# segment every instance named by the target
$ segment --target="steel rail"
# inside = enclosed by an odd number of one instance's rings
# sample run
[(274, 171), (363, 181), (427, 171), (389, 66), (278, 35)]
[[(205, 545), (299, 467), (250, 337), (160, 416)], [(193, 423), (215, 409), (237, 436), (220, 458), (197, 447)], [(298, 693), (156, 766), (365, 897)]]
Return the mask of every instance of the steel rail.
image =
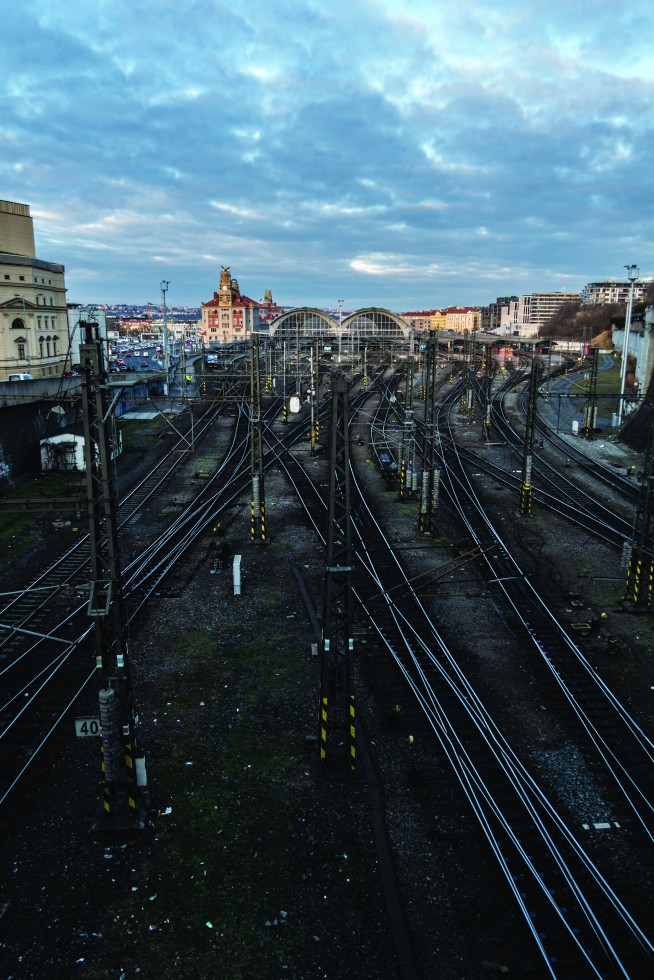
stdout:
[[(596, 870), (583, 851), (577, 846), (573, 835), (568, 831), (567, 836), (568, 842), (574, 842), (578, 854), (582, 855), (587, 866), (591, 872), (594, 882), (600, 886), (608, 899), (614, 906), (625, 923), (647, 950), (651, 950), (649, 942), (617, 897), (612, 891), (605, 880)], [(556, 848), (551, 844), (554, 857), (568, 883), (572, 893), (576, 894), (581, 906), (588, 917), (592, 928), (600, 938), (602, 944), (619, 965), (620, 961), (619, 954), (613, 949), (601, 926), (593, 915), (590, 905), (584, 898), (583, 894), (578, 887), (574, 875), (568, 872), (565, 862), (558, 856)], [(367, 569), (370, 575), (374, 577), (377, 587), (383, 590), (384, 586), (381, 577), (375, 572), (374, 564), (370, 563)], [(467, 777), (461, 773), (463, 783), (473, 784), (479, 778), (478, 774), (472, 775), (474, 771), (474, 765), (468, 772)], [(377, 625), (376, 618), (372, 612), (368, 611), (368, 615), (375, 625), (387, 646), (393, 651), (393, 647), (389, 643), (388, 639)], [(422, 697), (422, 702), (425, 707), (431, 703), (438, 703), (435, 694), (430, 688), (428, 697)], [(486, 799), (487, 805), (493, 798), (483, 779), (480, 784), (483, 790), (482, 797)], [(485, 820), (481, 803), (475, 803), (475, 808), (482, 824)], [(535, 882), (543, 889), (542, 881), (536, 869), (532, 868)], [(384, 600), (390, 607), (394, 605), (388, 594), (384, 591)], [(491, 844), (497, 852), (500, 846), (491, 834)], [(558, 819), (555, 808), (548, 804), (550, 816), (553, 814)], [(489, 725), (488, 716), (484, 715), (482, 729)], [(597, 976), (602, 975), (589, 960), (588, 965), (594, 970)], [(530, 811), (533, 820), (538, 817), (530, 805)], [(462, 696), (462, 703), (466, 703), (469, 697), (469, 693)], [(456, 758), (460, 757), (461, 749), (459, 746), (455, 754)], [(418, 685), (413, 683), (414, 691), (419, 694)], [(585, 950), (580, 946), (580, 952), (586, 957)], [(373, 514), (368, 514), (368, 520), (374, 520)], [(523, 795), (523, 801), (527, 806), (528, 800)], [(530, 777), (532, 786), (536, 786), (535, 781)], [(358, 550), (359, 559), (364, 550)], [(527, 915), (527, 921), (530, 926), (532, 922)], [(507, 823), (504, 829), (511, 831)], [(622, 975), (627, 975), (623, 968)], [(410, 588), (409, 582), (406, 588)], [(426, 617), (428, 623), (430, 617)], [(525, 906), (524, 911), (528, 913)]]

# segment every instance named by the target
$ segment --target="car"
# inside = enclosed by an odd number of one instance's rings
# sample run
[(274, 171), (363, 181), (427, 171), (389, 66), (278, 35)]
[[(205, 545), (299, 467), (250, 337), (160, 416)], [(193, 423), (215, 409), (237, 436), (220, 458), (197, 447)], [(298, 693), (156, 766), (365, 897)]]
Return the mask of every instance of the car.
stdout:
[(13, 373), (9, 374), (7, 379), (9, 382), (22, 381), (26, 381), (33, 380), (32, 374), (28, 373)]
[(68, 370), (70, 371), (65, 371), (62, 373), (62, 377), (65, 378), (69, 378), (80, 377), (80, 373), (76, 371), (72, 370)]

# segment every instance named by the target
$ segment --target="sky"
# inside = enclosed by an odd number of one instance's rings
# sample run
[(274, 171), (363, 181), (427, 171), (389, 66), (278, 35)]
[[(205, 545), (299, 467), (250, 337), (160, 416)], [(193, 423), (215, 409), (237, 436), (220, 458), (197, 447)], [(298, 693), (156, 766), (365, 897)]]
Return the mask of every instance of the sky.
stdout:
[(654, 274), (653, 206), (654, 102), (654, 6), (650, 0), (318, 0), (240, 0), (233, 4), (209, 0), (0, 0), (0, 198), (31, 205), (38, 258), (65, 264), (69, 301), (85, 303), (161, 303), (160, 281), (168, 281), (167, 304), (196, 306), (214, 296), (222, 266), (229, 266), (243, 293), (258, 301), (269, 288), (280, 306), (381, 307), (400, 312), (456, 305), (486, 305), (500, 296), (545, 291), (580, 291), (587, 282), (626, 278), (625, 265), (636, 264), (642, 276)]

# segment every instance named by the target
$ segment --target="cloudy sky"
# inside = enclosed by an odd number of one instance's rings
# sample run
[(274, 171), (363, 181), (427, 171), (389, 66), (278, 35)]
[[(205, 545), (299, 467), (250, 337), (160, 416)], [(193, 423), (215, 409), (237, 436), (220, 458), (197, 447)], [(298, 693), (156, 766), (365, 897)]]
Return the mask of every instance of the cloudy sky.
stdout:
[(281, 305), (380, 306), (399, 311), (451, 305), (484, 305), (505, 294), (579, 290), (589, 281), (625, 277), (625, 264), (638, 264), (642, 275), (654, 273), (653, 201), (654, 117), (654, 9), (650, 0), (315, 0), (70, 0), (0, 0), (0, 87), (0, 198), (29, 204), (34, 218), (38, 257), (65, 264), (69, 299), (82, 302), (160, 302), (160, 280), (169, 280), (168, 303), (194, 306), (212, 297), (222, 265), (229, 266), (244, 293), (258, 300), (268, 288)]

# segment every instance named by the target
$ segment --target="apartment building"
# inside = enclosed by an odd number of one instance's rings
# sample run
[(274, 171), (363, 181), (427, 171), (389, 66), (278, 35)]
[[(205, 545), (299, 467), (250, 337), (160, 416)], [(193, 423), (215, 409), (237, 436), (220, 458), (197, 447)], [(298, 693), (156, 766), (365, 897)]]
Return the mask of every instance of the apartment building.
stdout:
[(485, 311), (484, 326), (494, 330), (502, 335), (519, 335), (526, 338), (538, 336), (540, 330), (545, 328), (548, 321), (563, 305), (580, 302), (580, 294), (555, 292), (553, 293), (535, 293), (509, 297), (500, 297)]
[(480, 330), (482, 321), (482, 309), (478, 307), (458, 307), (454, 306), (449, 308), (402, 313), (401, 315), (410, 328), (416, 331), (440, 331), (471, 332)]
[(445, 311), (445, 329), (449, 331), (462, 332), (481, 331), (481, 325), (482, 315), (480, 307), (448, 307)]
[[(631, 285), (629, 281), (606, 281), (588, 283), (581, 292), (581, 303), (587, 305), (598, 305), (621, 304), (625, 305), (628, 303)], [(640, 280), (634, 283), (634, 301), (639, 302), (643, 297), (651, 278), (646, 281)]]

